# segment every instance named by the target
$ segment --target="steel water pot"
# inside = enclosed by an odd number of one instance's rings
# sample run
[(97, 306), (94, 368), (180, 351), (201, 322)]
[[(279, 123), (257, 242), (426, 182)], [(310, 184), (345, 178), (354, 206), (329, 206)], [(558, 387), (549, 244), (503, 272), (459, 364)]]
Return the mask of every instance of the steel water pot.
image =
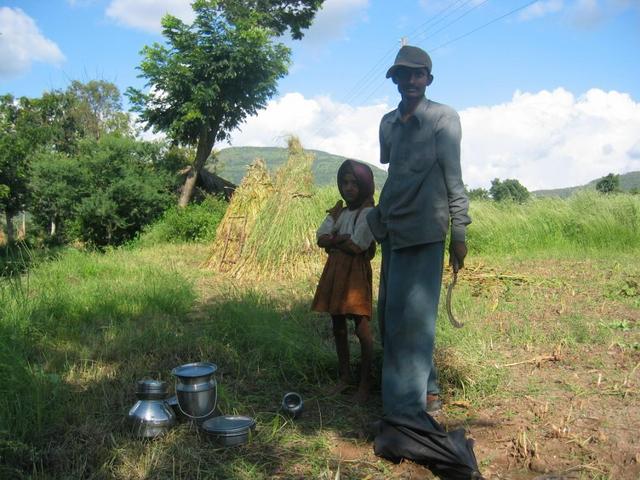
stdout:
[(138, 400), (130, 410), (128, 414), (128, 419), (134, 435), (141, 438), (154, 438), (167, 432), (176, 422), (175, 414), (165, 401), (167, 394), (167, 387), (166, 382), (157, 380), (141, 380), (137, 382), (136, 393)]
[(192, 420), (202, 421), (212, 416), (215, 410), (217, 402), (217, 384), (214, 375), (217, 369), (215, 364), (208, 362), (195, 362), (176, 367), (170, 372), (176, 377), (176, 384), (175, 389), (179, 411)]

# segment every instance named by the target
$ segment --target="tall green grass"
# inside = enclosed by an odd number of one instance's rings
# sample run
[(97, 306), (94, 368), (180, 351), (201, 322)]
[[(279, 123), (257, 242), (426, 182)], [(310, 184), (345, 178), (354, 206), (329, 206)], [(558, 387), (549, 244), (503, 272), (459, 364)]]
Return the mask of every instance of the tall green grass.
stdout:
[(602, 195), (596, 192), (581, 192), (567, 199), (551, 198), (533, 199), (523, 204), (486, 201), (472, 202), (470, 212), (473, 222), (468, 229), (468, 243), (472, 253), (485, 254), (525, 254), (543, 252), (547, 255), (553, 252), (616, 251), (626, 251), (640, 248), (640, 196), (624, 194), (612, 195)]
[(92, 399), (83, 404), (83, 397), (77, 390), (75, 373), (81, 364), (102, 363), (129, 356), (134, 352), (152, 351), (158, 332), (153, 329), (141, 331), (139, 326), (148, 318), (163, 318), (184, 314), (195, 300), (191, 284), (170, 270), (143, 264), (125, 251), (103, 254), (81, 253), (70, 249), (56, 260), (38, 265), (23, 277), (6, 277), (0, 280), (0, 403), (0, 466), (29, 467), (36, 459), (38, 449), (64, 431), (67, 422), (74, 412), (86, 411), (82, 405), (94, 405)]

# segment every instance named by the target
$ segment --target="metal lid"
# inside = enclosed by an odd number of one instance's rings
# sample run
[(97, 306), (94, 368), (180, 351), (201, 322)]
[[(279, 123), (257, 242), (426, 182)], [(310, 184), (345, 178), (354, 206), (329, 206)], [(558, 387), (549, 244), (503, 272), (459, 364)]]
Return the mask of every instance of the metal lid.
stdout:
[(172, 374), (179, 377), (201, 377), (210, 375), (214, 373), (217, 369), (217, 365), (209, 362), (195, 362), (176, 367), (172, 370)]
[(160, 394), (167, 393), (167, 385), (166, 381), (147, 379), (137, 381), (137, 393), (158, 393)]
[(231, 435), (242, 434), (255, 427), (255, 421), (251, 417), (243, 416), (225, 415), (227, 416), (220, 416), (209, 419), (202, 423), (202, 427), (206, 432), (214, 434), (225, 435)]

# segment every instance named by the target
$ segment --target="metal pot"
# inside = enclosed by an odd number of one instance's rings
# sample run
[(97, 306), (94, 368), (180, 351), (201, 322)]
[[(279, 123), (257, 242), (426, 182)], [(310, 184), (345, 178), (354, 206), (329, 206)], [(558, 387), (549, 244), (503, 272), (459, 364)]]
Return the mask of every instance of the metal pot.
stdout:
[(138, 400), (130, 410), (128, 414), (128, 420), (130, 424), (134, 435), (141, 438), (154, 438), (167, 432), (176, 422), (176, 417), (172, 410), (164, 400), (167, 396), (167, 387), (166, 382), (157, 380), (141, 380), (137, 382), (136, 395)]
[(303, 410), (303, 400), (300, 394), (294, 392), (290, 392), (284, 395), (281, 406), (282, 410), (293, 418), (298, 418), (302, 414)]
[(179, 411), (192, 420), (202, 421), (212, 416), (215, 410), (217, 402), (217, 385), (214, 374), (217, 369), (215, 364), (207, 362), (195, 362), (176, 367), (171, 372), (176, 378), (176, 385), (175, 387), (178, 407)]
[(247, 443), (255, 426), (255, 422), (252, 418), (244, 416), (236, 416), (228, 415), (226, 416), (220, 416), (209, 419), (202, 423), (201, 428), (206, 433), (207, 437), (217, 445), (223, 447), (228, 447), (240, 445)]

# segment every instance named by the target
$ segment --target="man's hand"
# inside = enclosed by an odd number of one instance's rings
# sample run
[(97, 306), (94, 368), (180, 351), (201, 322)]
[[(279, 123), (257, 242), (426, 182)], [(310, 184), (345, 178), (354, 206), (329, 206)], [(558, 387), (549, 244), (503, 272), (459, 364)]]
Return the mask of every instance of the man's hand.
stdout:
[(343, 209), (343, 202), (342, 200), (338, 200), (335, 205), (331, 208), (327, 210), (327, 213), (329, 213), (335, 222), (338, 218), (340, 214)]
[(451, 241), (449, 248), (450, 258), (449, 263), (452, 267), (454, 272), (456, 272), (460, 269), (464, 267), (464, 260), (467, 254), (467, 249), (466, 245), (464, 241)]

